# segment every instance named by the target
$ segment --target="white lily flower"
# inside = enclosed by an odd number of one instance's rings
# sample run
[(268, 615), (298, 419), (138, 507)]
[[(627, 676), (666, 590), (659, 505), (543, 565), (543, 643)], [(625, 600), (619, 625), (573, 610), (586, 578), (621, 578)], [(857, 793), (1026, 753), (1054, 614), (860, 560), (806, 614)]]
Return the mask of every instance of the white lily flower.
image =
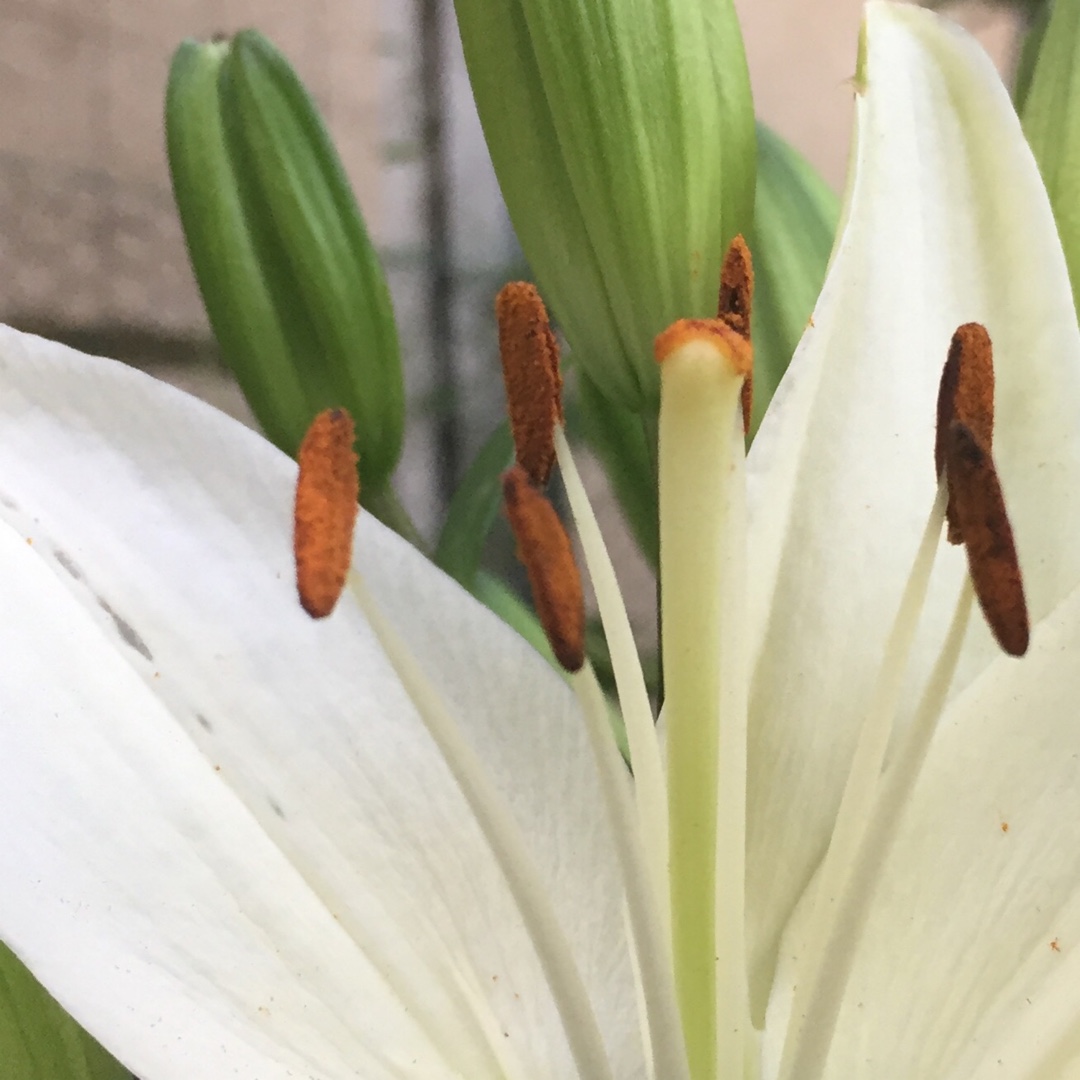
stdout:
[[(986, 58), (964, 34), (920, 9), (870, 4), (860, 68), (857, 144), (843, 232), (814, 319), (750, 454), (744, 516), (740, 443), (720, 427), (717, 500), (699, 503), (680, 470), (701, 447), (669, 430), (662, 494), (672, 586), (665, 596), (669, 773), (663, 775), (618, 612), (584, 506), (580, 521), (620, 666), (638, 780), (632, 793), (598, 734), (595, 689), (586, 672), (572, 679), (585, 706), (514, 634), (375, 520), (360, 518), (353, 584), (329, 619), (312, 623), (296, 603), (290, 534), (295, 466), (255, 434), (142, 375), (9, 330), (0, 335), (0, 934), (72, 1014), (143, 1080), (614, 1077), (950, 1078), (1074, 1076), (1080, 1067), (1080, 728), (1073, 718), (1080, 665), (1080, 341), (1062, 254), (1043, 188), (1006, 94)], [(970, 606), (964, 555), (942, 541), (933, 462), (936, 387), (953, 330), (973, 320), (989, 328), (996, 364), (994, 452), (1016, 538), (1034, 630), (1023, 661), (1003, 656)], [(694, 724), (679, 726), (697, 696), (717, 712), (718, 788), (703, 798), (715, 814), (714, 929), (699, 958), (683, 910), (696, 862), (675, 850), (683, 803), (656, 801), (694, 766)], [(701, 597), (718, 654), (680, 665), (675, 649), (694, 649)], [(712, 517), (697, 530), (680, 526), (687, 496)], [(898, 718), (888, 770), (879, 767), (892, 711)], [(690, 1017), (698, 992), (716, 1005)], [(836, 817), (850, 769), (846, 815)], [(574, 499), (572, 462), (559, 447)]]

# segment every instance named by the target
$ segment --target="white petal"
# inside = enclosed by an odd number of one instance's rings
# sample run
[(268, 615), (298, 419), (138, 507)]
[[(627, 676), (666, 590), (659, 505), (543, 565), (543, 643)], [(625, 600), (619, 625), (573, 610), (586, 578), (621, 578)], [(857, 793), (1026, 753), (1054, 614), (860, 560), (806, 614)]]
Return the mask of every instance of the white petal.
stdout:
[(952, 702), (938, 732), (878, 886), (842, 1008), (826, 1075), (836, 1080), (869, 1077), (879, 1080), (908, 1080), (912, 1077), (958, 1078), (971, 1076), (1050, 1077), (1079, 1052), (1076, 1033), (1080, 1028), (1080, 733), (1076, 704), (1080, 697), (1080, 592), (1076, 591), (1036, 629), (1032, 649), (1022, 662), (1001, 657)]
[[(857, 145), (844, 229), (815, 315), (751, 453), (751, 634), (758, 645), (751, 706), (749, 891), (756, 999), (760, 1008), (778, 932), (823, 849), (889, 626), (934, 494), (933, 429), (937, 385), (952, 331), (966, 320), (986, 323), (994, 342), (997, 378), (995, 451), (1015, 529), (1033, 616), (1044, 615), (1080, 578), (1080, 547), (1072, 539), (1080, 528), (1080, 342), (1064, 263), (1048, 202), (1011, 104), (989, 61), (974, 42), (951, 24), (916, 7), (872, 4), (867, 7), (865, 83), (857, 96)], [(909, 702), (925, 677), (956, 593), (963, 555), (951, 549), (941, 557), (907, 692)], [(981, 623), (969, 640), (957, 685), (964, 686), (996, 652)]]
[[(320, 625), (300, 613), (293, 585), (290, 522), (295, 466), (257, 437), (196, 402), (126, 369), (4, 330), (0, 335), (0, 512), (28, 538), (45, 571), (86, 612), (72, 646), (28, 652), (29, 678), (54, 688), (59, 705), (20, 682), (0, 681), (7, 749), (0, 764), (0, 814), (25, 822), (20, 836), (3, 833), (0, 933), (43, 974), (50, 990), (146, 1080), (216, 1074), (218, 1044), (191, 1036), (220, 1017), (248, 1041), (253, 1027), (282, 1044), (281, 1061), (303, 1056), (316, 1076), (375, 1072), (351, 1047), (423, 1075), (446, 1068), (469, 1076), (565, 1073), (568, 1053), (550, 996), (507, 890), (465, 804), (361, 617), (347, 599)], [(522, 642), (405, 544), (362, 515), (356, 556), (386, 609), (460, 719), (525, 830), (583, 968), (620, 1076), (643, 1068), (615, 869), (577, 712), (564, 685)], [(113, 698), (84, 678), (109, 656), (128, 679)], [(264, 1061), (232, 1048), (226, 1075), (277, 1076)], [(254, 982), (276, 998), (265, 1021), (243, 991)], [(69, 624), (59, 599), (54, 598), (49, 633)], [(167, 1048), (187, 1038), (193, 1055), (178, 1065)], [(139, 767), (120, 784), (118, 757)], [(198, 929), (221, 920), (222, 931), (204, 938)], [(38, 729), (52, 732), (42, 746), (30, 739)], [(94, 827), (71, 836), (81, 816)], [(245, 909), (221, 918), (240, 896)], [(109, 982), (96, 1001), (86, 991)]]

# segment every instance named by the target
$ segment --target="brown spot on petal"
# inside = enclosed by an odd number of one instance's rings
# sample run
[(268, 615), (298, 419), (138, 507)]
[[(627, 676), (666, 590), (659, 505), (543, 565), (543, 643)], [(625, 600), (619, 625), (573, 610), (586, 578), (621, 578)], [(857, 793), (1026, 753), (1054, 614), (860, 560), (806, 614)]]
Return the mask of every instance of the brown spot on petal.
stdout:
[(325, 410), (314, 419), (305, 436), (298, 454), (299, 468), (294, 515), (294, 550), (299, 598), (304, 610), (313, 618), (323, 618), (331, 613), (344, 587), (351, 560), (353, 532), (358, 510), (359, 485), (353, 421), (345, 408)]
[[(977, 443), (988, 453), (992, 452), (994, 413), (994, 376), (991, 340), (985, 328), (980, 323), (968, 323), (959, 327), (953, 335), (939, 386), (935, 448), (935, 472), (939, 479), (945, 467), (950, 427), (955, 420), (961, 423), (972, 433)], [(962, 543), (962, 538), (957, 524), (954, 499), (950, 490), (947, 512), (949, 541), (955, 544)]]
[(547, 498), (533, 487), (525, 470), (515, 465), (503, 475), (503, 489), (506, 512), (517, 543), (517, 555), (527, 572), (537, 614), (557, 660), (569, 672), (578, 671), (584, 664), (585, 616), (581, 581), (568, 536), (556, 512)]
[(955, 522), (966, 549), (971, 579), (981, 608), (993, 634), (1004, 651), (1013, 656), (1023, 656), (1029, 644), (1029, 620), (1020, 569), (1011, 528), (995, 467), (988, 449), (981, 446), (973, 432), (960, 421), (953, 421), (949, 428), (946, 464), (949, 487), (955, 511)]
[(524, 469), (535, 486), (542, 487), (547, 483), (555, 459), (554, 428), (563, 420), (558, 346), (550, 325), (545, 307), (535, 287), (526, 282), (512, 282), (503, 287), (496, 299), (500, 352), (517, 464)]

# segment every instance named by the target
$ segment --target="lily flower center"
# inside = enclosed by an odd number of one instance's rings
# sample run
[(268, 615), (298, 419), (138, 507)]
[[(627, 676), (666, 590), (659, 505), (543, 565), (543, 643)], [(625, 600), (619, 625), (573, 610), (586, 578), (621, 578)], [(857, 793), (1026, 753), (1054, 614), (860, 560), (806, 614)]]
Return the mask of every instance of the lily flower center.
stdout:
[[(717, 319), (678, 321), (656, 338), (662, 388), (658, 451), (663, 704), (658, 726), (616, 576), (563, 430), (557, 345), (535, 288), (517, 283), (503, 289), (496, 306), (517, 463), (503, 478), (504, 500), (541, 623), (581, 707), (621, 875), (627, 943), (637, 984), (644, 1057), (651, 1077), (666, 1080), (742, 1080), (760, 1075), (760, 1053), (749, 1005), (745, 908), (748, 692), (751, 664), (746, 638), (747, 523), (744, 441), (754, 358), (749, 334), (753, 280), (749, 251), (739, 237), (724, 260)], [(823, 1073), (852, 962), (878, 878), (946, 701), (975, 599), (1005, 652), (1023, 654), (1030, 636), (1019, 566), (993, 458), (993, 371), (990, 341), (983, 327), (969, 323), (955, 332), (942, 378), (935, 455), (938, 490), (882, 656), (829, 845), (811, 888), (778, 1077), (782, 1080), (817, 1080)], [(546, 976), (580, 1080), (615, 1080), (600, 1027), (574, 955), (504, 795), (488, 777), (446, 703), (375, 601), (358, 567), (347, 567), (356, 496), (344, 478), (355, 474), (351, 429), (336, 409), (318, 418), (302, 450), (296, 514), (298, 586), (306, 611), (325, 616), (343, 587), (356, 599), (467, 800), (504, 875)], [(899, 718), (903, 682), (945, 521), (950, 540), (966, 546), (969, 568), (938, 658), (913, 716)], [(567, 534), (543, 491), (557, 460), (606, 632), (633, 772), (626, 768), (610, 728), (610, 707), (585, 654), (583, 591)], [(489, 1041), (496, 1062), (506, 1054), (494, 1032)]]

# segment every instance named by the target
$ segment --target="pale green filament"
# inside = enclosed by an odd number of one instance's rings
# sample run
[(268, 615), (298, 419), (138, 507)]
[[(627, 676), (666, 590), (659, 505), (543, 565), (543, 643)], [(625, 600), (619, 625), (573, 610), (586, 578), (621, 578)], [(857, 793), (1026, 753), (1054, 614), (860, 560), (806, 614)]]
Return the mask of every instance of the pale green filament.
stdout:
[(837, 898), (831, 930), (825, 946), (825, 956), (806, 997), (806, 1008), (797, 1029), (791, 1019), (797, 1042), (790, 1055), (789, 1075), (801, 1080), (818, 1080), (823, 1075), (843, 997), (877, 884), (928, 751), (953, 678), (968, 624), (974, 596), (970, 578), (965, 578), (953, 618), (943, 646), (913, 720), (881, 782), (880, 791), (860, 841), (841, 895)]
[(613, 1080), (600, 1029), (570, 945), (557, 919), (549, 894), (510, 809), (490, 779), (443, 700), (406, 645), (379, 608), (360, 574), (353, 568), (347, 585), (466, 799), (504, 875), (548, 981), (581, 1080)]
[(610, 652), (619, 701), (627, 734), (634, 776), (634, 789), (651, 886), (654, 892), (666, 938), (670, 935), (669, 903), (667, 878), (668, 858), (668, 808), (663, 768), (647, 688), (626, 610), (612, 563), (563, 430), (560, 425), (555, 432), (555, 444), (561, 473), (599, 608)]
[(924, 605), (944, 521), (948, 492), (944, 480), (940, 486), (884, 650), (869, 710), (864, 720), (826, 854), (819, 872), (814, 905), (799, 959), (789, 1030), (779, 1072), (780, 1080), (791, 1080), (793, 1062), (800, 1039), (799, 1032), (836, 918), (836, 903), (843, 890), (878, 791), (880, 775), (898, 709), (902, 683), (918, 623)]
[(665, 929), (647, 870), (643, 841), (633, 799), (631, 778), (613, 740), (607, 717), (607, 703), (590, 664), (569, 678), (583, 712), (608, 815), (622, 877), (639, 991), (643, 1006), (648, 1044), (657, 1077), (663, 1080), (688, 1080), (688, 1069)]
[[(732, 608), (733, 567), (745, 558), (745, 522), (741, 489), (742, 442), (740, 400), (741, 378), (715, 342), (692, 341), (678, 348), (661, 363), (662, 393), (659, 432), (660, 567), (668, 763), (669, 857), (673, 962), (691, 1075), (696, 1080), (744, 1076), (743, 1054), (748, 1033), (743, 915), (745, 829), (745, 689), (723, 684), (722, 672), (744, 685), (746, 672), (735, 672), (737, 658), (722, 656), (728, 633), (744, 628), (744, 611)], [(718, 850), (725, 865), (717, 867)], [(725, 1013), (718, 1026), (718, 1007)]]

